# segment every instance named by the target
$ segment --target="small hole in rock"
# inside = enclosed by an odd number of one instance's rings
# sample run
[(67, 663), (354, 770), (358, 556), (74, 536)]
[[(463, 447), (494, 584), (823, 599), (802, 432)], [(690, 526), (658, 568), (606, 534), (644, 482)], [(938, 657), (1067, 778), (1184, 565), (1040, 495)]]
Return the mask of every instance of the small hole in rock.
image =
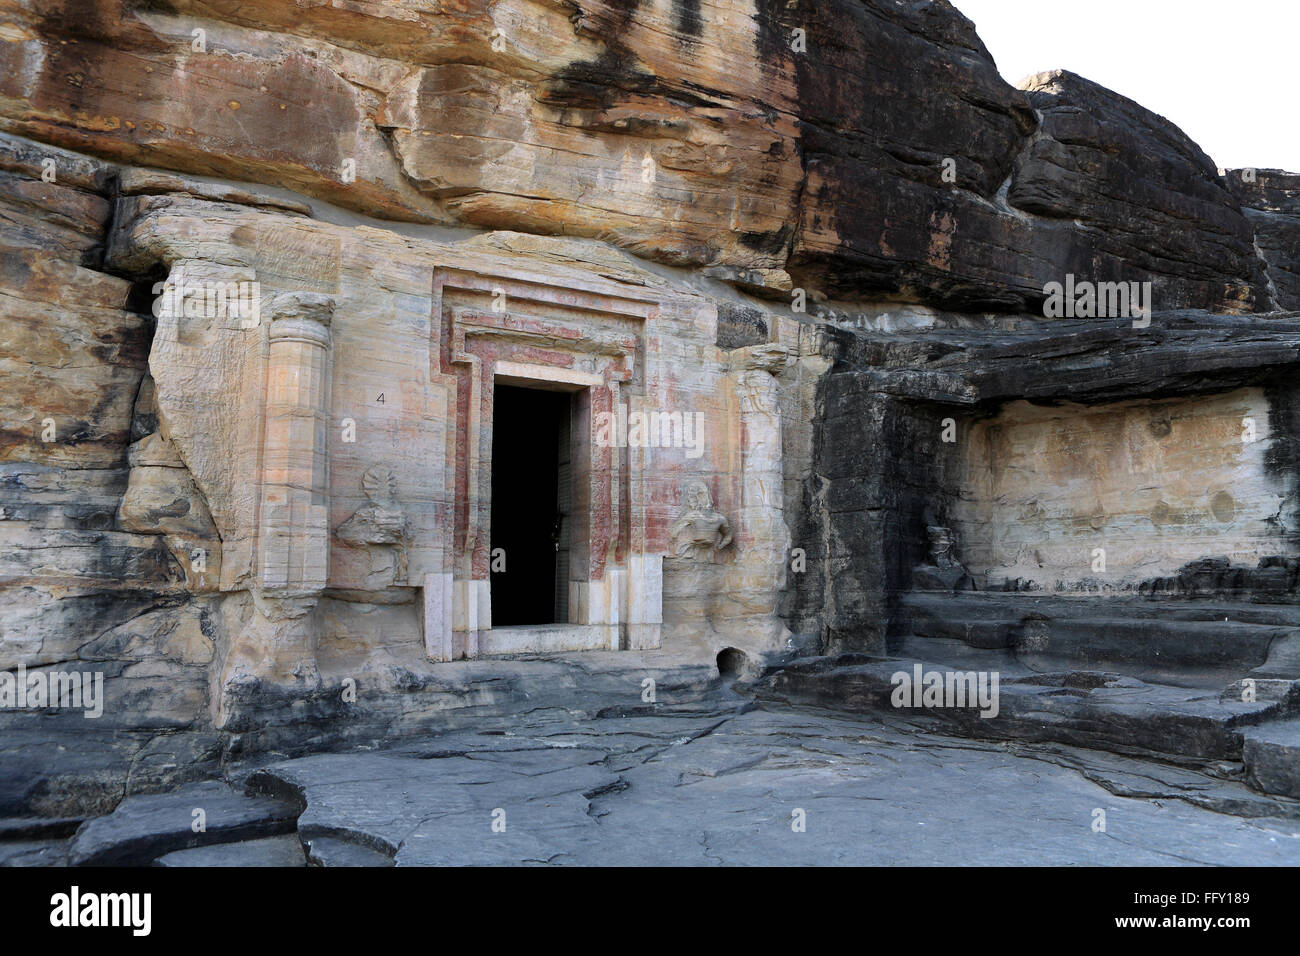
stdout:
[(733, 647), (728, 647), (719, 652), (716, 659), (719, 674), (724, 677), (737, 678), (743, 674), (747, 663), (747, 657), (745, 653)]

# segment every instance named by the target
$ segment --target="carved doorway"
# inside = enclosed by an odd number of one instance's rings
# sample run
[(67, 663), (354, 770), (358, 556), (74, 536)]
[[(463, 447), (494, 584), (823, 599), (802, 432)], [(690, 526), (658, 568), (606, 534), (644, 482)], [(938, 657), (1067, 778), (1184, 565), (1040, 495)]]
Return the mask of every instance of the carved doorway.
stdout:
[[(641, 649), (659, 647), (662, 622), (662, 554), (648, 550), (646, 448), (607, 446), (595, 440), (598, 417), (612, 415), (623, 405), (655, 405), (645, 389), (658, 393), (660, 374), (642, 366), (648, 329), (659, 321), (660, 304), (641, 290), (612, 285), (589, 289), (441, 267), (434, 272), (432, 329), (439, 347), (431, 353), (431, 374), (446, 402), (438, 416), (445, 424), (443, 569), (423, 571), (425, 649), (432, 660), (445, 661), (495, 655), (601, 649)], [(563, 481), (563, 462), (556, 456), (556, 497), (545, 503), (540, 491), (533, 501), (534, 513), (547, 516), (545, 534), (534, 528), (528, 540), (549, 545), (556, 575), (533, 571), (533, 581), (553, 583), (551, 615), (534, 612), (527, 616), (543, 623), (503, 625), (511, 600), (508, 592), (494, 593), (491, 551), (506, 519), (493, 516), (494, 400), (497, 385), (526, 389), (534, 407), (539, 392), (557, 393), (568, 400), (570, 419), (568, 482)], [(567, 511), (557, 548), (554, 538), (556, 511)], [(497, 493), (496, 501), (514, 496), (512, 490)], [(536, 474), (536, 457), (525, 471)], [(516, 571), (507, 555), (508, 574)]]
[(568, 623), (569, 536), (568, 519), (571, 418), (570, 393), (498, 384), (494, 387), (491, 510), (491, 604), (494, 627)]

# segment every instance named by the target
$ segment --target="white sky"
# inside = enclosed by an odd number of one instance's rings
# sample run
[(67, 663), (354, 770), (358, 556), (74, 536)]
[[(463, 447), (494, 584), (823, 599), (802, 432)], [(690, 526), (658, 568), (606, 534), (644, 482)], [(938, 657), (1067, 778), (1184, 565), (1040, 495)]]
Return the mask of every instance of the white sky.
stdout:
[(1300, 173), (1300, 0), (974, 0), (951, 0), (973, 22), (1004, 78), (1014, 85), (1025, 76), (1052, 69), (1068, 69), (1113, 90), (1170, 119), (1205, 150), (1220, 167), (1282, 168)]

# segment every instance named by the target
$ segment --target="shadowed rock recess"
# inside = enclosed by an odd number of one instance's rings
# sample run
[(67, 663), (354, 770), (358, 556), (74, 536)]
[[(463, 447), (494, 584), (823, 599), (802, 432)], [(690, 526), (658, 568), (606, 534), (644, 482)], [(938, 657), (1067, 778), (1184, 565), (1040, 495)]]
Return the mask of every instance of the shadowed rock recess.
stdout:
[[(1063, 70), (1006, 84), (969, 20), (945, 0), (498, 0), (302, 3), (297, 0), (0, 0), (0, 863), (209, 865), (947, 863), (958, 841), (991, 863), (1300, 863), (1300, 175), (1274, 169), (1222, 169), (1169, 120)], [(824, 821), (799, 830), (794, 809)]]

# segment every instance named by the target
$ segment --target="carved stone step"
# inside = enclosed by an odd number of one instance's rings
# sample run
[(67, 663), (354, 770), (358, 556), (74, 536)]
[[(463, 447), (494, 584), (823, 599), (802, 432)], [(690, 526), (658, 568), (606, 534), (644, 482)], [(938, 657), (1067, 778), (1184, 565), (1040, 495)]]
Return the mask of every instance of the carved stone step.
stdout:
[(1300, 798), (1300, 719), (1291, 719), (1248, 728), (1243, 731), (1243, 757), (1248, 777), (1252, 785), (1265, 792)]

